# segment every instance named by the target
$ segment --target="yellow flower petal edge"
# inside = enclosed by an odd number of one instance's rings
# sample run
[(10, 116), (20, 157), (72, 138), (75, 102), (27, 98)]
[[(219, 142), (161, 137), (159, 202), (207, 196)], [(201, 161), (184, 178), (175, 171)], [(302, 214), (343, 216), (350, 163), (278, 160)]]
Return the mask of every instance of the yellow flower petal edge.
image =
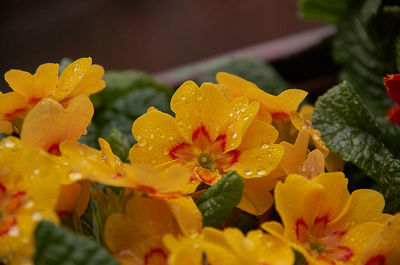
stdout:
[(199, 265), (206, 263), (210, 264), (253, 265), (257, 264), (261, 265), (265, 264), (276, 265), (294, 264), (294, 256), (292, 251), (288, 245), (282, 241), (264, 233), (260, 230), (255, 230), (251, 231), (245, 236), (239, 229), (233, 228), (228, 228), (223, 231), (207, 227), (199, 234), (194, 234), (189, 237), (175, 237), (171, 235), (164, 236), (164, 242), (169, 251), (168, 264), (173, 265), (187, 264), (187, 260), (191, 260), (191, 264)]

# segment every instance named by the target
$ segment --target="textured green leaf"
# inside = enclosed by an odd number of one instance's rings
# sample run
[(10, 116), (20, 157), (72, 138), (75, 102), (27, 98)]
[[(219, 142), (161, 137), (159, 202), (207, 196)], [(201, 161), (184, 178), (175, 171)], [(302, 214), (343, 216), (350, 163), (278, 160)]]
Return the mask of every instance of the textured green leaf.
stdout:
[(332, 1), (326, 0), (300, 0), (299, 4), (300, 6), (301, 15), (303, 18), (320, 20), (321, 21), (332, 24), (337, 24), (341, 19), (346, 12), (348, 6), (349, 0), (336, 0)]
[(208, 74), (202, 78), (201, 82), (207, 81), (210, 82), (216, 82), (215, 77), (217, 72), (226, 72), (237, 75), (247, 80), (256, 84), (260, 88), (264, 90), (265, 92), (277, 95), (284, 90), (290, 87), (290, 86), (278, 73), (272, 66), (257, 58), (234, 58), (228, 61), (227, 61), (222, 64), (215, 66), (209, 69)]
[(51, 223), (46, 221), (41, 221), (37, 227), (35, 234), (36, 251), (34, 257), (34, 263), (38, 265), (100, 265), (102, 264), (107, 265), (118, 264), (109, 253), (108, 251), (89, 239), (79, 236), (64, 228), (58, 227)]
[(348, 82), (344, 82), (332, 88), (317, 100), (313, 118), (313, 123), (315, 127), (321, 131), (323, 138), (329, 149), (340, 156), (343, 160), (352, 162), (360, 168), (364, 174), (370, 177), (378, 183), (385, 198), (387, 211), (393, 212), (400, 210), (400, 199), (398, 195), (400, 192), (400, 160), (396, 160), (383, 141), (385, 138), (381, 131), (377, 122), (352, 87)]
[(244, 182), (240, 176), (235, 172), (229, 172), (220, 179), (215, 185), (211, 187), (205, 192), (200, 196), (196, 203), (198, 206), (203, 216), (203, 225), (208, 226), (219, 227), (229, 214), (240, 201), (242, 196), (242, 192), (244, 187)]
[(130, 146), (127, 137), (121, 132), (117, 129), (116, 128), (112, 128), (109, 133), (107, 140), (111, 147), (114, 153), (118, 156), (124, 161), (126, 162), (129, 154)]

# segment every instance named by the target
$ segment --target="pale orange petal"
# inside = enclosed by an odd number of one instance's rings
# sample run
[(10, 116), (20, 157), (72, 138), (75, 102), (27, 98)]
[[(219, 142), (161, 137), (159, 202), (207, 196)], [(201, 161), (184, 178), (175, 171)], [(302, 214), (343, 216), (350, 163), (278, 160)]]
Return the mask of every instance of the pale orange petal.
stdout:
[(73, 140), (78, 140), (82, 134), (86, 134), (86, 128), (90, 122), (94, 112), (93, 105), (87, 96), (79, 96), (70, 101), (70, 103), (65, 110), (62, 105), (52, 99), (48, 98), (42, 100), (29, 112), (24, 121), (21, 134), (21, 139), (32, 146), (48, 151), (52, 151), (49, 149), (56, 148), (62, 141)]
[(275, 143), (278, 137), (278, 131), (271, 125), (259, 120), (254, 120), (247, 129), (245, 134), (238, 149), (241, 150), (245, 150), (257, 147), (267, 146), (271, 144)]
[(178, 224), (181, 231), (184, 235), (190, 235), (194, 233), (200, 233), (202, 228), (202, 215), (192, 198), (188, 197), (180, 197), (175, 199), (167, 199), (166, 201)]
[(98, 92), (104, 89), (106, 85), (104, 80), (102, 80), (102, 78), (104, 74), (104, 70), (102, 66), (96, 65), (91, 65), (91, 66), (81, 79), (80, 81), (75, 87), (72, 92), (67, 96), (72, 97), (79, 95), (90, 95)]

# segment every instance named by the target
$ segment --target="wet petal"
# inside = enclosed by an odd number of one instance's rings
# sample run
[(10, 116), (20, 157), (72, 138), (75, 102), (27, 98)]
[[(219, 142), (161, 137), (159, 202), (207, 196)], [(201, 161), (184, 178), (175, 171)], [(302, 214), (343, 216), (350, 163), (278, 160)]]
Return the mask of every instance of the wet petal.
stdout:
[(238, 149), (241, 150), (245, 150), (258, 147), (267, 146), (275, 143), (278, 137), (278, 131), (271, 125), (259, 120), (254, 120), (247, 129), (245, 134)]
[(325, 169), (325, 162), (324, 155), (317, 149), (315, 149), (307, 155), (307, 157), (298, 173), (300, 174), (307, 177), (307, 178), (312, 179), (321, 174), (324, 173)]
[(234, 166), (235, 170), (244, 178), (257, 178), (262, 177), (267, 175), (276, 168), (279, 164), (283, 155), (284, 151), (282, 146), (278, 144), (274, 144), (267, 147), (254, 148), (240, 153), (238, 162)]
[(240, 202), (237, 206), (238, 208), (247, 212), (254, 215), (260, 215), (264, 213), (272, 206), (273, 202), (273, 198), (270, 192), (273, 188), (275, 186), (276, 180), (272, 179), (268, 176), (264, 176), (266, 177), (251, 179), (245, 179), (244, 182), (245, 185), (243, 191), (242, 198)]
[(204, 126), (213, 142), (219, 134), (220, 130), (226, 123), (228, 119), (229, 109), (228, 104), (224, 96), (215, 84), (207, 83), (203, 83), (200, 88), (193, 81), (187, 81), (178, 88), (171, 100), (171, 108), (176, 115), (176, 119), (178, 126), (187, 140), (191, 142), (193, 132), (199, 127)]
[(188, 197), (181, 197), (174, 199), (167, 199), (166, 201), (179, 226), (180, 229), (184, 235), (190, 235), (194, 233), (198, 233), (201, 232), (202, 226), (202, 215), (192, 198)]
[(138, 164), (157, 165), (172, 160), (173, 158), (170, 153), (173, 148), (185, 142), (178, 129), (174, 118), (169, 115), (156, 110), (152, 110), (136, 119), (132, 126), (132, 134), (138, 143), (134, 145), (130, 151), (129, 157), (132, 164)]

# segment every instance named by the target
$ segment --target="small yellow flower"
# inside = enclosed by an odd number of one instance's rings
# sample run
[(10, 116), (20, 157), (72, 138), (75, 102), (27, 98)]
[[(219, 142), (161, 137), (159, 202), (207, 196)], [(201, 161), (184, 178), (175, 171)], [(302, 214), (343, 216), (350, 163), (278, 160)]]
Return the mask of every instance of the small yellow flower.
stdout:
[(354, 257), (358, 255), (358, 249), (351, 243), (360, 238), (366, 242), (373, 236), (368, 229), (362, 228), (374, 226), (387, 220), (390, 215), (383, 214), (384, 202), (383, 196), (378, 192), (371, 190), (356, 190), (350, 195), (347, 189), (347, 179), (340, 173), (325, 173), (318, 176), (312, 181), (298, 175), (289, 175), (284, 183), (278, 183), (275, 189), (275, 198), (276, 208), (281, 217), (284, 227), (274, 221), (262, 224), (263, 229), (288, 242), (297, 250), (303, 254), (310, 264), (352, 264)]
[(130, 152), (130, 159), (133, 164), (145, 164), (155, 166), (173, 161), (179, 162), (191, 169), (194, 175), (193, 182), (198, 184), (198, 179), (208, 184), (213, 184), (224, 174), (229, 171), (235, 170), (245, 178), (252, 178), (266, 176), (278, 165), (283, 153), (283, 148), (274, 142), (277, 140), (278, 134), (274, 127), (262, 121), (254, 120), (259, 108), (259, 102), (251, 102), (245, 97), (237, 97), (228, 101), (217, 85), (206, 82), (199, 87), (191, 80), (183, 84), (172, 97), (171, 108), (175, 113), (176, 118), (151, 108), (148, 112), (137, 119), (132, 126), (132, 133), (138, 143), (133, 146)]
[(0, 259), (8, 264), (29, 264), (34, 250), (34, 244), (33, 233), (38, 221), (44, 219), (59, 222), (54, 210), (59, 194), (60, 186), (59, 170), (55, 165), (53, 158), (44, 151), (32, 148), (26, 145), (18, 139), (13, 137), (8, 137), (0, 141)]
[(14, 124), (14, 130), (19, 133), (21, 122), (29, 110), (44, 98), (51, 98), (59, 102), (65, 106), (71, 99), (79, 95), (84, 95), (88, 96), (102, 90), (105, 86), (105, 82), (101, 79), (104, 73), (104, 69), (98, 65), (92, 65), (92, 58), (82, 58), (71, 63), (61, 74), (58, 78), (59, 64), (48, 63), (39, 66), (35, 74), (31, 74), (27, 72), (19, 70), (10, 70), (5, 75), (5, 79), (14, 91), (4, 94), (0, 94), (0, 120), (8, 123), (7, 127), (4, 125), (0, 126), (1, 132), (10, 132), (10, 125)]
[(224, 264), (231, 265), (292, 265), (294, 261), (294, 256), (290, 247), (285, 243), (278, 239), (264, 233), (260, 230), (254, 230), (249, 232), (246, 236), (239, 230), (235, 228), (229, 228), (222, 231), (209, 227), (205, 227), (200, 234), (194, 234), (190, 236), (177, 238), (172, 235), (165, 235), (164, 242), (170, 253), (168, 259), (168, 265), (186, 265), (190, 260), (190, 264), (197, 265), (207, 264), (214, 265)]

